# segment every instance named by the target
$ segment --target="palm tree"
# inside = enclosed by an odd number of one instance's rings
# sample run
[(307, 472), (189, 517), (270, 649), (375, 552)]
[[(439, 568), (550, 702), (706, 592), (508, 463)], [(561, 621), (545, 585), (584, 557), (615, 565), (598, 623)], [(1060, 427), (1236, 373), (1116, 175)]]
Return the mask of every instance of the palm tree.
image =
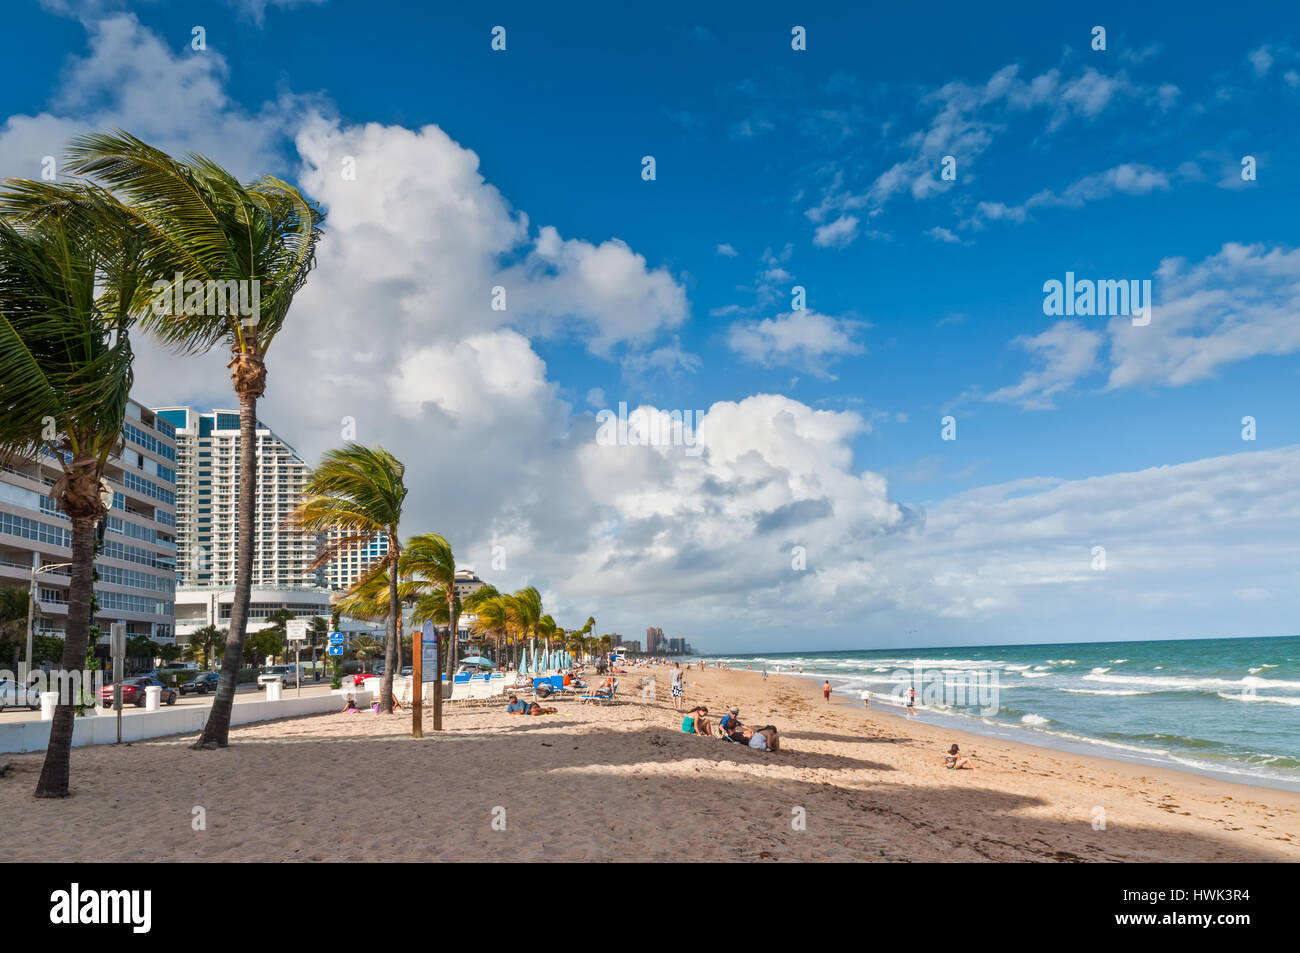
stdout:
[(26, 623), (29, 605), (29, 593), (25, 590), (14, 587), (0, 587), (0, 644), (11, 645), (12, 649), (5, 653), (11, 656), (2, 664), (17, 669), (18, 647), (23, 641), (26, 631)]
[(365, 666), (366, 660), (374, 657), (385, 648), (384, 644), (370, 636), (364, 635), (359, 635), (352, 639), (352, 646), (356, 659), (362, 662), (364, 672), (370, 670)]
[[(126, 199), (148, 237), (145, 252), (152, 279), (170, 283), (162, 298), (167, 307), (145, 309), (142, 325), (163, 343), (181, 353), (199, 354), (221, 345), (229, 349), (231, 377), (240, 406), (240, 475), (236, 577), (227, 645), (219, 684), (207, 723), (195, 747), (212, 748), (227, 746), (231, 711), (243, 652), (255, 554), (257, 401), (266, 388), (268, 350), (285, 323), (290, 305), (313, 267), (324, 215), (292, 185), (266, 175), (246, 187), (213, 160), (191, 154), (182, 162), (121, 130), (79, 137), (69, 146), (72, 172), (102, 181)], [(248, 315), (217, 301), (218, 288), (225, 294), (237, 287), (245, 290), (244, 301), (257, 301)], [(170, 303), (173, 293), (186, 304), (178, 310)], [(193, 297), (195, 286), (202, 289), (202, 302)]]
[(558, 627), (553, 618), (549, 614), (545, 614), (538, 619), (537, 628), (538, 635), (542, 637), (544, 641), (545, 652), (549, 655), (551, 648), (551, 640), (557, 635)]
[(494, 635), (497, 647), (495, 660), (499, 667), (502, 660), (501, 648), (503, 639), (507, 638), (510, 621), (509, 606), (504, 595), (491, 585), (484, 585), (467, 597), (463, 606), (465, 612), (473, 614), (474, 618), (471, 628), (476, 634), (485, 635), (489, 633)]
[(538, 632), (538, 626), (542, 613), (541, 596), (537, 589), (530, 586), (515, 592), (512, 597), (513, 602), (512, 606), (517, 630), (521, 641), (525, 638), (536, 639)]
[(373, 563), (348, 592), (351, 596), (381, 573), (387, 572), (389, 595), (387, 645), (381, 695), (381, 712), (392, 714), (392, 689), (401, 612), (398, 573), (402, 550), (398, 528), (407, 491), (404, 481), (405, 466), (385, 449), (349, 444), (342, 448), (327, 451), (320, 464), (312, 473), (304, 490), (305, 498), (294, 513), (294, 520), (307, 532), (321, 533), (331, 529), (341, 531), (319, 553), (311, 567), (315, 569), (333, 560), (342, 552), (365, 543), (379, 533), (385, 534), (388, 541), (387, 557)]
[(440, 618), (434, 619), (428, 610), (420, 612), (419, 623), (427, 620), (449, 625), (449, 632), (446, 677), (440, 671), (439, 676), (445, 683), (452, 680), (458, 661), (458, 633), (460, 606), (455, 587), (455, 560), (451, 545), (440, 535), (430, 533), (408, 539), (401, 563), (400, 573), (402, 577), (428, 586), (427, 596), (442, 600), (446, 613), (438, 613)]
[(212, 653), (224, 645), (228, 634), (226, 630), (210, 624), (200, 628), (191, 634), (189, 641), (196, 650), (202, 654), (205, 670), (211, 670), (213, 657)]
[[(104, 467), (119, 443), (133, 375), (128, 331), (141, 283), (137, 238), (114, 203), (96, 190), (16, 182), (1, 200), (15, 221), (0, 220), (0, 426), (0, 458), (48, 454), (59, 461), (63, 472), (49, 493), (69, 519), (72, 559), (62, 665), (67, 672), (85, 669), (91, 625), (96, 524), (106, 516)], [(57, 704), (36, 797), (64, 797), (69, 793), (70, 753), (74, 721), (74, 698)], [(26, 207), (25, 197), (35, 192), (63, 197), (65, 204), (44, 212)]]

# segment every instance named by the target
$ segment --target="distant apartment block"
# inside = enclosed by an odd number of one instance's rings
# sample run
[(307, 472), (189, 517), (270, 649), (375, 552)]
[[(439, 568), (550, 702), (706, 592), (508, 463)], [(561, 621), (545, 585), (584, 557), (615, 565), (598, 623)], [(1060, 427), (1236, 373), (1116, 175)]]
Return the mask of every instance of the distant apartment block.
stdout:
[[(120, 453), (109, 459), (104, 476), (113, 493), (94, 589), (98, 609), (92, 621), (106, 642), (110, 624), (124, 622), (129, 636), (144, 636), (162, 645), (174, 640), (174, 600), (177, 552), (176, 479), (177, 436), (171, 423), (132, 400), (127, 407)], [(34, 460), (12, 460), (0, 469), (0, 584), (27, 590), (35, 567), (65, 563), (71, 560), (71, 525), (47, 494), (62, 471), (56, 458), (47, 453)], [(63, 637), (67, 615), (68, 569), (61, 568), (37, 573), (37, 605), (33, 629), (40, 634)]]
[[(158, 408), (158, 415), (176, 428), (177, 581), (186, 588), (232, 589), (235, 585), (241, 440), (238, 413), (225, 410), (202, 412), (183, 406)], [(262, 589), (312, 587), (324, 585), (323, 573), (309, 568), (318, 551), (318, 536), (296, 529), (290, 517), (301, 498), (309, 468), (289, 444), (259, 420), (256, 427), (257, 487), (252, 585)]]

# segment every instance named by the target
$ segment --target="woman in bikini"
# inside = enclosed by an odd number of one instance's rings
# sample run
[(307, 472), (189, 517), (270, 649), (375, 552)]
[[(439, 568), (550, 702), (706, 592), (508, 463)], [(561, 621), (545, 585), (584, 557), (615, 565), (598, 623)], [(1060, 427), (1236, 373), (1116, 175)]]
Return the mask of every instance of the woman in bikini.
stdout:
[(954, 770), (965, 769), (974, 770), (974, 766), (970, 758), (966, 757), (960, 755), (959, 746), (953, 743), (945, 757), (945, 767), (949, 770)]

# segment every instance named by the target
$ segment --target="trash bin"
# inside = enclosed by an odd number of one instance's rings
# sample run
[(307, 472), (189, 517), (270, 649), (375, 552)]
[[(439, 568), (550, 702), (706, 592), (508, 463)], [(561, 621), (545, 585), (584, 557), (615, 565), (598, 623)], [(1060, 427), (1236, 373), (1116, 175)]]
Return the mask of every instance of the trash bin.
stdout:
[(281, 679), (277, 678), (267, 681), (265, 688), (267, 701), (275, 701), (282, 700), (282, 696), (284, 683)]
[(40, 692), (41, 716), (41, 721), (49, 721), (53, 719), (59, 696), (58, 692)]
[(145, 693), (145, 709), (148, 711), (154, 711), (159, 710), (162, 690), (161, 686), (146, 686)]

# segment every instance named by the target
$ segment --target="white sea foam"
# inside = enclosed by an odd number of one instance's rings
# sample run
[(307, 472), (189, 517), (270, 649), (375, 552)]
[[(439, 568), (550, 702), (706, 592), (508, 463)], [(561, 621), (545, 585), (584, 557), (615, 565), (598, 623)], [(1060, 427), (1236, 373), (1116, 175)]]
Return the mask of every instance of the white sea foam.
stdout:
[(1155, 693), (1136, 690), (1117, 689), (1115, 690), (1097, 689), (1067, 688), (1062, 688), (1061, 691), (1068, 693), (1107, 696), (1132, 696), (1153, 694)]
[(1109, 667), (1095, 667), (1091, 669), (1090, 674), (1095, 675), (1103, 674), (1111, 670)]
[(1256, 675), (1263, 671), (1278, 667), (1275, 665), (1267, 664), (1263, 664), (1257, 667), (1253, 667), (1248, 669), (1249, 674)]
[(1032, 713), (1024, 715), (1021, 719), (1021, 722), (1027, 725), (1038, 726), (1048, 724), (1049, 720), (1041, 716)]
[(1117, 684), (1150, 685), (1171, 690), (1200, 691), (1253, 687), (1263, 689), (1300, 690), (1300, 681), (1288, 680), (1275, 680), (1251, 676), (1235, 680), (1215, 677), (1137, 675), (1118, 675), (1096, 673), (1083, 676), (1083, 680)]
[(1263, 702), (1295, 706), (1300, 706), (1300, 697), (1270, 696), (1246, 693), (1234, 693), (1219, 692), (1218, 696), (1226, 700), (1248, 702)]
[(1110, 660), (1112, 664), (1120, 664), (1130, 661), (1126, 658), (1121, 658), (1119, 659), (1114, 659)]

